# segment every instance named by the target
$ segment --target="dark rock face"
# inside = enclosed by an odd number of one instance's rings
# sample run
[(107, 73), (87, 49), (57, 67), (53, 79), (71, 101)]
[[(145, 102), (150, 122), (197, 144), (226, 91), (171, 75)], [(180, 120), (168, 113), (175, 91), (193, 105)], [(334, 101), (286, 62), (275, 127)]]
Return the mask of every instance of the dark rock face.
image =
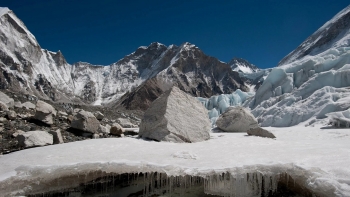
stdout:
[(89, 102), (91, 102), (95, 101), (96, 97), (96, 93), (95, 84), (93, 81), (88, 82), (86, 85), (85, 85), (82, 93), (83, 99)]
[[(185, 92), (197, 97), (208, 97), (219, 94), (230, 93), (238, 89), (245, 91), (249, 91), (248, 90), (238, 73), (233, 71), (229, 65), (221, 62), (217, 59), (206, 55), (199, 49), (189, 43), (185, 43), (179, 47), (173, 46), (171, 52), (164, 54), (167, 60), (163, 59), (164, 63), (170, 66), (158, 73), (155, 77), (148, 80), (134, 90), (125, 95), (121, 98), (119, 103), (123, 105), (127, 109), (133, 109), (146, 110), (152, 102), (172, 86), (176, 86)], [(166, 56), (167, 54), (173, 58)]]
[(151, 78), (153, 79), (148, 80), (133, 91), (130, 92), (123, 96), (120, 101), (121, 105), (123, 105), (126, 109), (139, 110), (145, 111), (155, 99), (156, 99), (163, 93), (164, 93), (165, 89), (161, 87), (160, 82), (155, 78)]
[(41, 74), (39, 74), (37, 79), (34, 85), (35, 85), (35, 87), (38, 91), (43, 93), (47, 96), (54, 101), (60, 98), (60, 96), (58, 92), (57, 93), (56, 88), (52, 87), (51, 83)]

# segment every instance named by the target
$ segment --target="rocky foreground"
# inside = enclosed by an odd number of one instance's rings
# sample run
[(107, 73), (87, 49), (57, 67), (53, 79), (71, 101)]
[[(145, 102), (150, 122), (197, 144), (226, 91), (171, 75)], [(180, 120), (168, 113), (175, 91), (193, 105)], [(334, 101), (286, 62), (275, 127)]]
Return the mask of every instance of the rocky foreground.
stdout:
[(47, 101), (38, 100), (37, 96), (29, 95), (21, 95), (8, 91), (3, 91), (6, 93), (0, 92), (0, 154), (4, 154), (32, 147), (86, 140), (94, 138), (108, 138), (121, 137), (125, 135), (138, 135), (131, 129), (123, 129), (126, 128), (137, 128), (140, 123), (140, 118), (142, 113), (138, 112), (126, 111), (122, 109), (113, 111), (109, 111), (101, 107), (96, 107), (85, 105), (75, 105), (64, 103), (54, 103)]

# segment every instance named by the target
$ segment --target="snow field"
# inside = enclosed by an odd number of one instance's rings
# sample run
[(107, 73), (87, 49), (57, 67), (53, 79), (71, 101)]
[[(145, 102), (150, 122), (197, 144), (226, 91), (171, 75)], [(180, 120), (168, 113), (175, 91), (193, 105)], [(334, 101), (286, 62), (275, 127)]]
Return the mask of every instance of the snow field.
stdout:
[[(264, 138), (248, 136), (244, 133), (212, 133), (210, 140), (198, 143), (182, 144), (149, 141), (133, 138), (98, 139), (36, 148), (28, 149), (0, 157), (0, 190), (3, 191), (3, 196), (10, 193), (15, 194), (24, 194), (29, 191), (43, 191), (46, 183), (55, 182), (61, 177), (82, 176), (87, 173), (98, 171), (117, 174), (126, 173), (151, 172), (165, 173), (169, 176), (179, 176), (188, 175), (205, 177), (211, 175), (227, 172), (234, 177), (240, 177), (247, 173), (255, 173), (259, 172), (263, 175), (268, 174), (273, 177), (279, 177), (288, 172), (292, 179), (301, 180), (305, 187), (314, 192), (328, 196), (350, 196), (350, 171), (348, 167), (350, 160), (350, 135), (346, 129), (335, 129), (320, 125), (312, 127), (297, 126), (286, 128), (264, 128), (270, 131), (276, 136), (276, 140)], [(73, 183), (61, 181), (59, 187), (71, 187)]]

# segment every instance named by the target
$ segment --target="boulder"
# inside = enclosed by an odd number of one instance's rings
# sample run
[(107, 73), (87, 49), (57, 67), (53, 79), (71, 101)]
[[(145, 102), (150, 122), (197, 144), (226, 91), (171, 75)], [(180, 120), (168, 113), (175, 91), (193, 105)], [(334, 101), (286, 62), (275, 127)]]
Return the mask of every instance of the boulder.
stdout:
[(17, 108), (22, 108), (22, 106), (21, 102), (17, 101), (18, 102), (14, 102), (14, 107)]
[(116, 121), (124, 128), (132, 128), (137, 127), (137, 126), (131, 123), (129, 119), (125, 118), (118, 118)]
[(58, 111), (58, 116), (63, 117), (67, 117), (69, 115), (67, 113), (62, 111)]
[(0, 123), (3, 123), (7, 121), (7, 119), (3, 117), (0, 117)]
[(52, 125), (53, 123), (53, 116), (56, 116), (56, 110), (49, 104), (40, 100), (38, 100), (36, 104), (36, 111), (34, 117), (34, 119), (38, 120), (49, 125)]
[(101, 112), (97, 111), (94, 113), (95, 117), (99, 120), (101, 120), (105, 117), (104, 116)]
[(99, 128), (100, 124), (99, 122), (94, 115), (90, 112), (82, 110), (79, 110), (71, 122), (71, 127), (77, 129), (90, 133), (98, 133)]
[(69, 115), (68, 114), (67, 121), (71, 123), (73, 121), (74, 117), (75, 116)]
[(125, 132), (124, 128), (123, 128), (117, 123), (113, 123), (110, 129), (110, 134), (113, 135), (120, 136)]
[(19, 145), (20, 146), (26, 148), (32, 147), (49, 145), (53, 144), (53, 136), (45, 131), (28, 131), (28, 132), (21, 134), (18, 135), (17, 138)]
[(108, 128), (102, 125), (99, 125), (99, 128), (98, 133), (107, 134), (111, 133), (110, 132), (110, 127)]
[(22, 106), (23, 108), (30, 109), (35, 109), (36, 106), (32, 103), (28, 101), (28, 102), (23, 103)]
[(53, 137), (53, 144), (60, 144), (64, 143), (62, 136), (61, 131), (62, 130), (58, 129), (54, 131), (49, 131), (49, 132)]
[(16, 138), (17, 136), (25, 133), (25, 132), (21, 130), (18, 130), (12, 134), (12, 137)]
[(254, 116), (246, 109), (242, 107), (229, 107), (224, 113), (220, 115), (216, 122), (217, 127), (223, 131), (228, 132), (246, 132), (251, 129), (259, 127), (258, 123)]
[(9, 110), (8, 107), (4, 102), (0, 101), (0, 111), (5, 111), (5, 112)]
[(17, 113), (14, 111), (11, 110), (7, 112), (7, 116), (9, 120), (13, 120), (17, 118)]
[(258, 127), (259, 128), (253, 128), (247, 131), (247, 134), (250, 135), (262, 137), (271, 138), (276, 138), (272, 133), (262, 128)]
[(174, 86), (167, 91), (152, 103), (145, 113), (141, 121), (139, 132), (139, 136), (143, 138), (152, 139), (158, 141), (165, 141), (182, 143), (187, 141), (187, 143), (204, 141), (209, 139), (210, 137), (211, 124), (209, 120), (208, 113), (204, 106), (195, 98), (182, 91)]
[(2, 92), (0, 92), (0, 101), (6, 104), (8, 108), (13, 108), (14, 106), (14, 99), (11, 98)]

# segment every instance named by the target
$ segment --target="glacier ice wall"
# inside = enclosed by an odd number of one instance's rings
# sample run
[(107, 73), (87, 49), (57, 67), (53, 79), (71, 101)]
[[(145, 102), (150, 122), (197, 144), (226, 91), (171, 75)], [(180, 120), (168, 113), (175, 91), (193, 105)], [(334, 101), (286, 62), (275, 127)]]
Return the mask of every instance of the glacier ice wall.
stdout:
[(324, 52), (314, 56), (307, 56), (302, 59), (292, 63), (279, 67), (273, 69), (256, 93), (255, 98), (243, 104), (246, 107), (250, 107), (254, 115), (262, 126), (276, 126), (281, 127), (292, 126), (311, 119), (321, 119), (326, 118), (325, 114), (332, 112), (347, 110), (350, 106), (350, 75), (350, 47), (342, 47), (338, 48), (332, 48)]
[(208, 111), (209, 119), (211, 120), (212, 126), (215, 126), (215, 123), (220, 114), (222, 114), (228, 107), (233, 106), (239, 106), (243, 104), (246, 100), (254, 95), (254, 93), (250, 92), (243, 92), (239, 89), (236, 90), (236, 91), (230, 94), (222, 94), (217, 96), (213, 96), (209, 98), (207, 98), (197, 97), (198, 100), (205, 106)]

